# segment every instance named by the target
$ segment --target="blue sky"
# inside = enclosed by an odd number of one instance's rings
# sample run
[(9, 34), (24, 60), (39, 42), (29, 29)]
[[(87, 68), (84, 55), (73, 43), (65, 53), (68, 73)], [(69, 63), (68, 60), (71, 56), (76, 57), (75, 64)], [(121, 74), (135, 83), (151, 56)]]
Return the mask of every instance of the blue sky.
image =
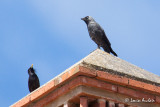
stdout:
[(138, 66), (155, 74), (160, 75), (160, 69), (159, 65), (160, 45), (160, 1), (158, 0), (87, 0), (69, 0), (65, 1), (59, 0), (0, 0), (0, 77), (0, 101), (1, 107), (7, 107), (25, 96), (29, 94), (28, 85), (28, 75), (27, 70), (33, 63), (40, 80), (40, 84), (42, 85), (65, 70), (66, 69), (84, 57), (97, 48), (96, 44), (90, 39), (88, 33), (86, 25), (80, 18), (90, 15), (103, 27), (111, 43), (114, 50), (120, 58)]

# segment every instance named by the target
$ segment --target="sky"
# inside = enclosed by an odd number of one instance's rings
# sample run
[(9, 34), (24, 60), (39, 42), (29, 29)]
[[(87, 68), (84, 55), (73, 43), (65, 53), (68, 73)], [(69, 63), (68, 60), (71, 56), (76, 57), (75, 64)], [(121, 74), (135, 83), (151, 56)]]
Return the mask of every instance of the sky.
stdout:
[(0, 3), (0, 85), (0, 103), (1, 107), (8, 107), (28, 94), (29, 94), (28, 85), (28, 69), (32, 63), (40, 80), (41, 86), (86, 56), (91, 52), (97, 48), (97, 46), (90, 38), (88, 33), (86, 24), (81, 19), (82, 17), (91, 16), (101, 25), (112, 45), (113, 50), (118, 54), (118, 57), (137, 66), (155, 74), (160, 75), (159, 57), (160, 53), (160, 1), (158, 0), (64, 0), (1, 0)]

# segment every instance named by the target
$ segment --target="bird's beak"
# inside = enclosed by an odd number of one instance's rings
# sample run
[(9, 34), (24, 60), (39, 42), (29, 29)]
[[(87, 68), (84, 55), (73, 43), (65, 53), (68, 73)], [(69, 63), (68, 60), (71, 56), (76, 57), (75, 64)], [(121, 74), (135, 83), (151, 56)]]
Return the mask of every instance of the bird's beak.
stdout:
[(33, 68), (33, 64), (32, 63), (31, 68)]
[(81, 18), (81, 20), (85, 20), (85, 18)]

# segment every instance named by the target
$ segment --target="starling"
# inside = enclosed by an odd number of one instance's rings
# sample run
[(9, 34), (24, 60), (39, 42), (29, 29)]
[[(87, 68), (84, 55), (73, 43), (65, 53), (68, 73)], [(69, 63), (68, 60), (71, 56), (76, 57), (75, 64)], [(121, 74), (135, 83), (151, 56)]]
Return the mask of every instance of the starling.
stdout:
[(38, 77), (35, 73), (35, 70), (33, 68), (33, 63), (30, 68), (28, 70), (29, 77), (28, 82), (29, 91), (31, 92), (38, 88), (39, 88), (40, 85)]
[(90, 16), (86, 16), (86, 17), (80, 19), (83, 20), (87, 25), (88, 31), (90, 36), (93, 41), (97, 44), (98, 48), (102, 47), (103, 48), (105, 52), (111, 53), (116, 56), (118, 55), (113, 51), (112, 47), (111, 49), (111, 44), (108, 39), (102, 27)]

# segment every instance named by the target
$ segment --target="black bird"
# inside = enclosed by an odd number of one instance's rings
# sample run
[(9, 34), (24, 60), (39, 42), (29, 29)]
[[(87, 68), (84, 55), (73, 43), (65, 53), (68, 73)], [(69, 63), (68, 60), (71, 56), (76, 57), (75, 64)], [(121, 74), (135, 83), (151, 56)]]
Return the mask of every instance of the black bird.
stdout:
[(100, 50), (100, 48), (101, 46), (104, 50), (105, 51), (109, 53), (111, 52), (113, 55), (117, 56), (117, 54), (112, 50), (111, 45), (111, 44), (108, 39), (102, 27), (90, 16), (86, 16), (86, 17), (80, 19), (83, 20), (87, 25), (88, 31), (91, 38), (97, 45)]
[(28, 82), (29, 91), (31, 92), (38, 88), (39, 88), (40, 85), (38, 77), (35, 73), (35, 70), (33, 68), (33, 63), (30, 68), (28, 70), (29, 77)]

